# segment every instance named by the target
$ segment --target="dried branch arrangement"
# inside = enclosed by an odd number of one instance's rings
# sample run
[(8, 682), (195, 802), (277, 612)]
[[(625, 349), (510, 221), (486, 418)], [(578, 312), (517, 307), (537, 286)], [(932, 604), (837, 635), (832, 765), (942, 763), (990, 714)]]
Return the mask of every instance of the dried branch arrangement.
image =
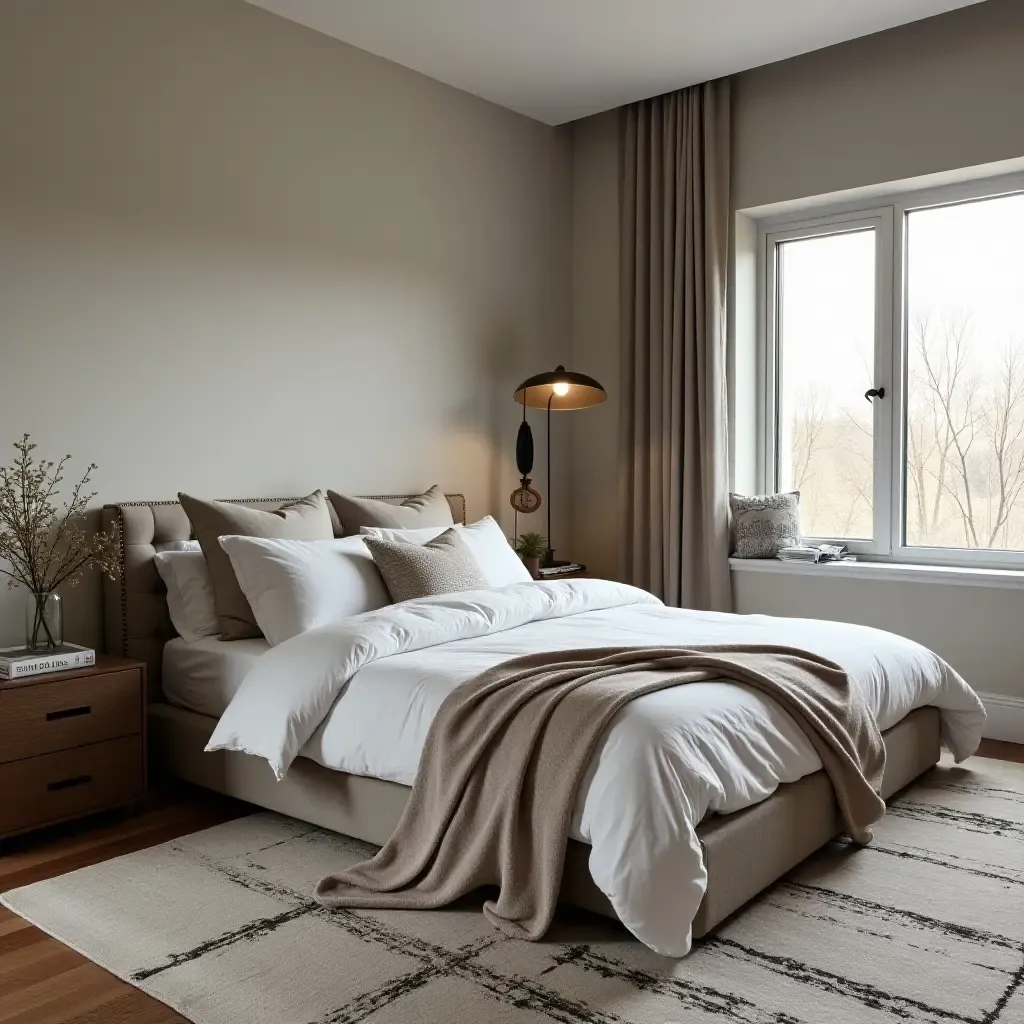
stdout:
[(25, 435), (13, 444), (17, 454), (10, 466), (0, 468), (0, 563), (0, 574), (7, 575), (9, 588), (21, 584), (36, 594), (52, 592), (62, 585), (74, 586), (87, 568), (94, 566), (113, 579), (118, 571), (118, 538), (110, 533), (89, 531), (85, 524), (85, 511), (96, 493), (87, 490), (96, 464), (90, 464), (71, 492), (70, 499), (58, 508), (58, 495), (65, 468), (72, 456), (66, 455), (58, 462), (37, 459), (32, 455), (37, 446)]

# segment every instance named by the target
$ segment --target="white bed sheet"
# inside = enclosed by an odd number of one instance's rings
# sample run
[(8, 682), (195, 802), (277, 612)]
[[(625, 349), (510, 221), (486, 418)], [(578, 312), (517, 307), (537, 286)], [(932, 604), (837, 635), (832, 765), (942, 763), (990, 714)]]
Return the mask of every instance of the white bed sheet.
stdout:
[(269, 643), (263, 638), (233, 641), (223, 641), (216, 637), (203, 638), (189, 643), (178, 637), (165, 644), (163, 653), (161, 687), (168, 701), (176, 706), (201, 714), (217, 718), (222, 715), (255, 662), (270, 649)]

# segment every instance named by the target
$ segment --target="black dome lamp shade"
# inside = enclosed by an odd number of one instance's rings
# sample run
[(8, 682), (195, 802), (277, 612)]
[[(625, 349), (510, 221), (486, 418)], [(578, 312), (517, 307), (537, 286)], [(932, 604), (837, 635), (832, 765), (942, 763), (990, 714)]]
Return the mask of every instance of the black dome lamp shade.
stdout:
[[(548, 412), (547, 437), (547, 463), (548, 551), (545, 564), (554, 565), (551, 540), (551, 442), (550, 411), (570, 411), (590, 408), (602, 403), (608, 398), (604, 388), (597, 380), (584, 374), (570, 371), (559, 365), (554, 370), (535, 375), (522, 382), (514, 393), (514, 400), (523, 406), (523, 421), (520, 427), (516, 446), (517, 466), (523, 477), (523, 487), (513, 494), (513, 505), (517, 506), (516, 495), (527, 491), (529, 483), (527, 477), (532, 470), (533, 458), (533, 443), (532, 432), (526, 420), (526, 408), (543, 408)], [(534, 508), (539, 506), (539, 496)]]
[(535, 375), (522, 382), (514, 393), (515, 401), (527, 407), (547, 409), (551, 411), (568, 411), (589, 408), (602, 403), (608, 398), (603, 386), (595, 379), (584, 374), (567, 370), (559, 364), (554, 370)]

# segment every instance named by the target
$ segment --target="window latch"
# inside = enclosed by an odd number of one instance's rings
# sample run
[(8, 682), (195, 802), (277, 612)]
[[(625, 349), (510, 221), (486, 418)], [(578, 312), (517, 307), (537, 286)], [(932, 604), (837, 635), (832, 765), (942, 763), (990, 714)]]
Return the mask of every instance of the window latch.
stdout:
[(865, 392), (864, 398), (870, 402), (876, 398), (883, 399), (885, 396), (885, 389), (884, 386), (880, 388), (872, 388)]

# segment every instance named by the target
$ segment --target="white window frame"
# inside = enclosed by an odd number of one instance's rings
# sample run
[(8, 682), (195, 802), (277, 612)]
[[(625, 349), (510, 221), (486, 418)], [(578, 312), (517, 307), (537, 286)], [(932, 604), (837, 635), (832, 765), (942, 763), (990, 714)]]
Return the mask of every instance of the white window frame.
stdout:
[(776, 246), (785, 242), (873, 229), (875, 237), (875, 295), (874, 380), (868, 387), (885, 388), (885, 398), (873, 401), (873, 538), (857, 540), (831, 537), (811, 537), (812, 542), (842, 542), (857, 554), (889, 554), (891, 471), (885, 453), (890, 451), (893, 426), (890, 379), (892, 375), (892, 285), (893, 223), (891, 206), (835, 214), (762, 229), (762, 242), (759, 246), (763, 264), (764, 314), (762, 321), (765, 343), (761, 348), (763, 367), (761, 378), (767, 415), (762, 422), (762, 449), (763, 479), (766, 492), (778, 490), (777, 442), (779, 365), (779, 321)]
[(865, 541), (823, 537), (807, 538), (812, 543), (843, 542), (854, 552), (875, 561), (931, 565), (1024, 569), (1024, 552), (913, 546), (905, 543), (904, 528), (906, 501), (906, 426), (907, 320), (906, 299), (907, 216), (914, 211), (1024, 192), (1024, 173), (892, 194), (858, 204), (830, 204), (803, 210), (800, 214), (762, 220), (758, 224), (758, 381), (759, 401), (757, 478), (764, 494), (777, 491), (776, 437), (778, 409), (777, 394), (778, 313), (775, 247), (778, 242), (839, 233), (870, 227), (876, 230), (875, 388), (885, 387), (885, 399), (874, 401), (873, 538)]

